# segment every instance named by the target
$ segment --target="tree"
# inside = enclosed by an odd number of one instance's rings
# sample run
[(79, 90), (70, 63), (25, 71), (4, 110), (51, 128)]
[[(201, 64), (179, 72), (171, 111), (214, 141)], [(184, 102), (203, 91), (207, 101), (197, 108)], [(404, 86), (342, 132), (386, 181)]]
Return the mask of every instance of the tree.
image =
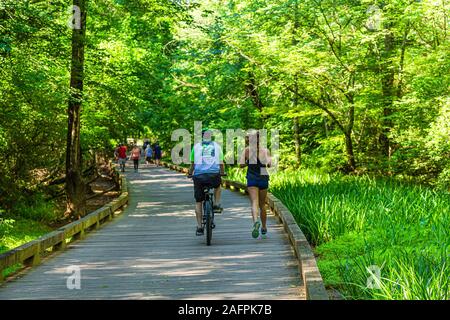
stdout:
[(80, 131), (81, 123), (81, 110), (83, 98), (84, 65), (87, 5), (88, 0), (73, 0), (74, 11), (80, 13), (79, 26), (75, 25), (72, 32), (72, 56), (71, 63), (70, 92), (68, 111), (68, 125), (66, 153), (66, 183), (67, 205), (66, 215), (72, 216), (75, 215), (79, 217), (86, 215), (86, 206), (85, 183), (82, 176), (82, 159)]

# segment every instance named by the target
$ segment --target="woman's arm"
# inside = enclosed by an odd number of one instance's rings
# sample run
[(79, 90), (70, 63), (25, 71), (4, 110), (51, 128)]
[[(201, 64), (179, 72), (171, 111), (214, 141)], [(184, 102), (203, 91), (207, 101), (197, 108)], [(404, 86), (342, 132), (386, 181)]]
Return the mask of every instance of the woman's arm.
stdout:
[(267, 167), (271, 167), (272, 165), (272, 158), (268, 149), (263, 149), (263, 164)]
[(244, 168), (246, 165), (246, 161), (248, 158), (248, 148), (245, 148), (244, 152), (242, 153), (241, 158), (240, 158), (238, 163), (240, 168)]

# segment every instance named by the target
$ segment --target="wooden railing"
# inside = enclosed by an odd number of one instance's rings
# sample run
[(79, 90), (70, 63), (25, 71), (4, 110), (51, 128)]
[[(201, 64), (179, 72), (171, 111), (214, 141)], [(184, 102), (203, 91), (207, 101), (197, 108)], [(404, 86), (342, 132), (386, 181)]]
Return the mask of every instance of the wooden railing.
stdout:
[[(325, 288), (322, 277), (317, 266), (316, 260), (311, 247), (292, 214), (281, 201), (272, 194), (268, 192), (267, 204), (283, 226), (286, 233), (294, 250), (296, 259), (298, 260), (300, 273), (306, 289), (306, 295), (308, 300), (329, 300), (329, 296)], [(246, 185), (242, 183), (225, 179), (221, 179), (223, 187), (231, 189), (240, 192), (248, 193)], [(161, 162), (162, 165), (176, 171), (180, 172), (187, 173), (189, 169), (165, 162)]]
[(121, 195), (106, 205), (78, 220), (62, 227), (35, 240), (27, 243), (4, 253), (0, 254), (0, 282), (3, 282), (3, 270), (14, 265), (21, 264), (25, 266), (34, 266), (40, 263), (41, 259), (44, 255), (48, 254), (49, 250), (54, 251), (63, 250), (67, 244), (75, 240), (81, 239), (85, 236), (86, 232), (99, 228), (105, 222), (113, 219), (116, 211), (128, 203), (128, 190), (125, 177), (115, 172), (115, 180), (120, 183)]

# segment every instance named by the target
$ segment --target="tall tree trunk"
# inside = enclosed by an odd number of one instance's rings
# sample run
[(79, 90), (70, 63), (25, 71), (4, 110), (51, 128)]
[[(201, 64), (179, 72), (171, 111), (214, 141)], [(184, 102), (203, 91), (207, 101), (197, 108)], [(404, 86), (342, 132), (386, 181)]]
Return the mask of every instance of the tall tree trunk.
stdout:
[[(301, 143), (300, 134), (299, 117), (295, 116), (293, 120), (294, 124), (294, 133), (295, 153), (297, 161), (297, 166), (300, 167), (301, 165)], [(298, 10), (299, 10), (298, 6), (298, 2), (299, 1), (295, 0), (294, 5), (294, 26), (292, 30), (292, 43), (294, 47), (298, 45), (298, 41), (296, 37), (296, 33), (299, 27)], [(298, 74), (295, 74), (294, 79), (294, 93), (293, 106), (296, 112), (298, 107), (299, 93), (298, 78)]]
[(387, 28), (384, 40), (384, 56), (385, 62), (382, 68), (382, 82), (383, 104), (384, 105), (383, 110), (382, 131), (380, 137), (381, 148), (383, 155), (390, 159), (391, 155), (391, 142), (389, 138), (389, 134), (392, 128), (393, 124), (392, 120), (390, 118), (393, 113), (393, 100), (395, 93), (394, 83), (395, 73), (392, 57), (394, 52), (395, 40), (393, 32)]
[(86, 213), (86, 206), (85, 185), (82, 176), (82, 157), (80, 141), (80, 124), (83, 88), (84, 68), (84, 54), (86, 26), (86, 10), (87, 0), (73, 0), (73, 5), (79, 8), (81, 13), (81, 20), (79, 26), (74, 26), (72, 34), (72, 48), (71, 71), (70, 89), (71, 89), (68, 108), (68, 128), (66, 158), (66, 182), (67, 204), (66, 216), (84, 216)]

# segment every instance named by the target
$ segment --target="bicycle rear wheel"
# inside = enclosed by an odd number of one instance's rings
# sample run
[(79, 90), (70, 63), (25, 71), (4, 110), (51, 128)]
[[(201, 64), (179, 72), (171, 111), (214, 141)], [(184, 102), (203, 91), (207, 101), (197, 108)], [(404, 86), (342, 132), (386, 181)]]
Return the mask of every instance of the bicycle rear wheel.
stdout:
[(206, 218), (205, 224), (206, 232), (206, 242), (207, 246), (210, 246), (211, 245), (212, 233), (213, 228), (212, 227), (213, 219), (212, 215), (213, 213), (212, 211), (213, 209), (210, 201), (205, 201), (205, 205), (204, 207)]

